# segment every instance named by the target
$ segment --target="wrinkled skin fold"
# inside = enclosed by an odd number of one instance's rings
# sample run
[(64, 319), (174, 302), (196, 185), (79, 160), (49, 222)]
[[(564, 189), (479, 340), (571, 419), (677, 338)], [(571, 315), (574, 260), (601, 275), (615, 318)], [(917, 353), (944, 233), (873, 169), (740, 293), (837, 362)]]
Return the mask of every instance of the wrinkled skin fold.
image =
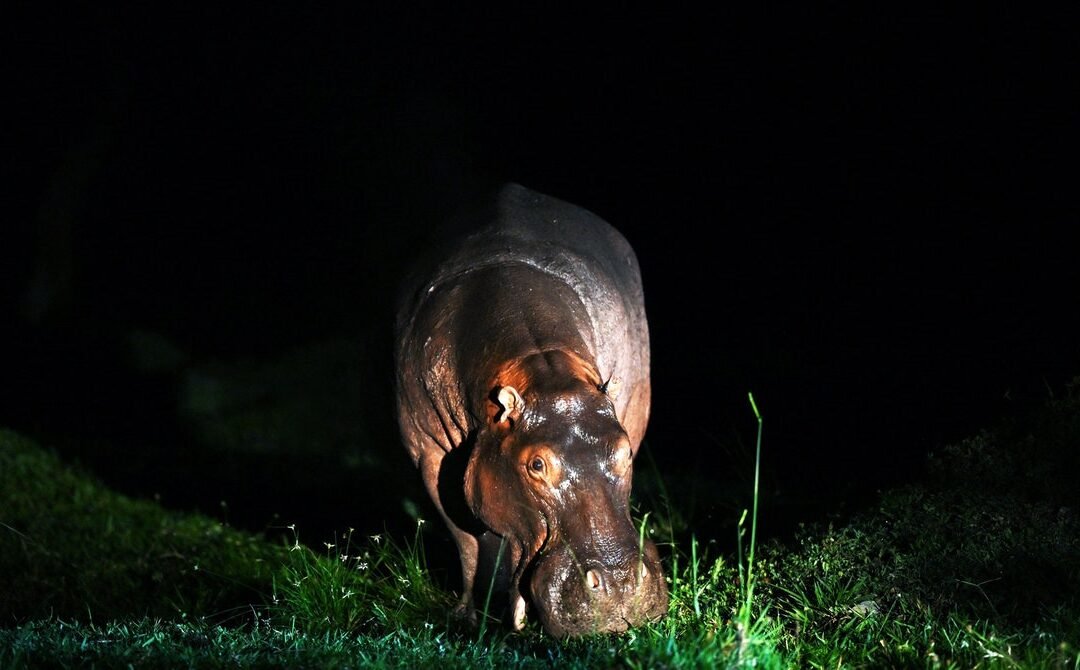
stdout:
[(396, 376), (399, 419), (403, 440), (460, 551), (463, 579), (460, 613), (473, 618), (494, 583), (491, 601), (516, 628), (534, 615), (549, 633), (560, 637), (621, 630), (664, 615), (669, 598), (656, 546), (634, 526), (629, 508), (634, 460), (646, 428), (650, 406), (649, 343), (638, 263), (626, 240), (608, 224), (587, 211), (512, 184), (496, 193), (492, 206), (464, 219), (465, 228), (451, 235), (414, 269), (401, 292), (396, 329)]

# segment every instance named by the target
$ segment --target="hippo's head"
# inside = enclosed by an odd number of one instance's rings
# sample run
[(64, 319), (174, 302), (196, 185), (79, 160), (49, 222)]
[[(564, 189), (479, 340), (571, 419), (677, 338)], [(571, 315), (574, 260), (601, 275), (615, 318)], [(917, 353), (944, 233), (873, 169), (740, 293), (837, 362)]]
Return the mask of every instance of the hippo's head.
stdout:
[(515, 627), (523, 625), (526, 599), (531, 602), (545, 630), (558, 637), (620, 630), (664, 615), (669, 598), (656, 547), (632, 524), (629, 507), (634, 451), (607, 395), (594, 385), (575, 381), (548, 388), (531, 387), (520, 393), (512, 386), (498, 386), (491, 392), (492, 410), (476, 441), (465, 476), (466, 498), (476, 517), (502, 538)]

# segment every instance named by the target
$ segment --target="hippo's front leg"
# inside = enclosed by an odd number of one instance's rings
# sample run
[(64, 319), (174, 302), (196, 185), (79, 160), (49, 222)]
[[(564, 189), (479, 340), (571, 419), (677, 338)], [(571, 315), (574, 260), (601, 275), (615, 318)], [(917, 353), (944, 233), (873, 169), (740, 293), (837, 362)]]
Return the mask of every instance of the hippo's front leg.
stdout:
[(473, 589), (478, 567), (479, 544), (476, 537), (458, 527), (449, 517), (443, 507), (439, 492), (439, 475), (444, 454), (440, 451), (434, 458), (429, 450), (421, 456), (418, 465), (421, 472), (423, 481), (430, 497), (451, 533), (459, 551), (462, 573), (462, 594), (454, 611), (454, 615), (472, 622), (476, 623), (476, 617), (473, 598)]

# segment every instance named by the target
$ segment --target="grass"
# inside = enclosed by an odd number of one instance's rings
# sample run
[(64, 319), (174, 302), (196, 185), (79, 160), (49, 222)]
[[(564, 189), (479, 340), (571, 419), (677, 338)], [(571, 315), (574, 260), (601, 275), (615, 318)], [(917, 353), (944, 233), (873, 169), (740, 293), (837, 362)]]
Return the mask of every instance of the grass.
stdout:
[(494, 625), (473, 629), (452, 617), (454, 600), (427, 563), (422, 522), (411, 537), (342, 531), (329, 538), (304, 538), (302, 528), (288, 528), (285, 542), (242, 532), (211, 518), (169, 512), (153, 502), (126, 499), (18, 434), (0, 431), (0, 623), (0, 667), (500, 667), (641, 668), (676, 667), (855, 668), (1080, 668), (1080, 525), (1076, 486), (1037, 483), (1073, 458), (1080, 438), (1080, 382), (1031, 417), (1016, 418), (932, 456), (926, 481), (885, 493), (875, 505), (841, 524), (809, 524), (789, 546), (772, 539), (757, 547), (755, 525), (745, 561), (725, 555), (716, 539), (669, 533), (674, 524), (655, 510), (638, 521), (659, 542), (670, 578), (671, 604), (667, 618), (626, 633), (563, 641), (550, 638), (533, 621), (519, 634)]
[(108, 490), (91, 476), (61, 462), (58, 457), (14, 433), (0, 430), (0, 626), (30, 619), (92, 617), (99, 620), (136, 616), (171, 618), (214, 617), (224, 621), (269, 591), (275, 568), (288, 553), (283, 548), (209, 518), (169, 512), (152, 501), (133, 500)]

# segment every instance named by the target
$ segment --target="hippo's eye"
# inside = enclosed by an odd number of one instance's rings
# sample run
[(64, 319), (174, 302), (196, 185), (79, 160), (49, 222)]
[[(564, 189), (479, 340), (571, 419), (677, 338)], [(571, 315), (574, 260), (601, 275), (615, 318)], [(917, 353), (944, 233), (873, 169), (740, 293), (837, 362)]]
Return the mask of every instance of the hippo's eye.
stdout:
[(543, 482), (554, 486), (561, 478), (561, 465), (559, 457), (546, 447), (540, 447), (526, 454), (521, 466), (529, 477), (536, 482)]

